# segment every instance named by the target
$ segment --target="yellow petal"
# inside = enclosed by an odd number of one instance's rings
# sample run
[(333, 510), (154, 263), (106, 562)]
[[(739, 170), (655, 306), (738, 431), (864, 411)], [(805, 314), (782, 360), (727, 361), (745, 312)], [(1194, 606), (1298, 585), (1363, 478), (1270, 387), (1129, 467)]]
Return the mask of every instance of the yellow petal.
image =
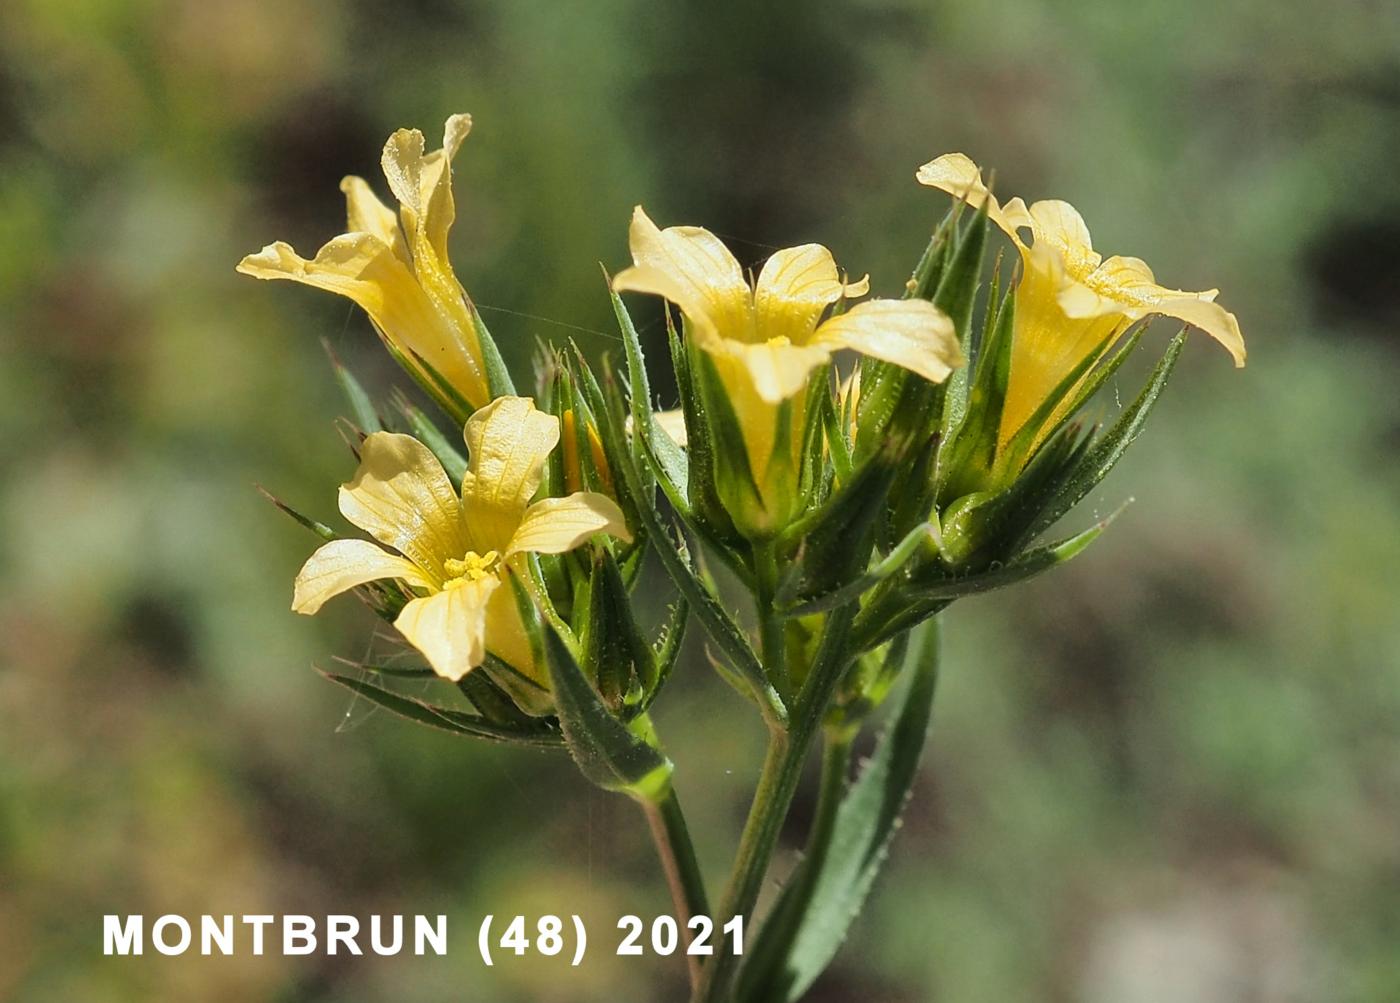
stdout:
[(1116, 311), (1135, 321), (1156, 313), (1181, 320), (1204, 331), (1223, 345), (1231, 354), (1237, 366), (1244, 366), (1246, 352), (1237, 317), (1214, 302), (1219, 290), (1192, 292), (1164, 287), (1157, 284), (1150, 268), (1138, 258), (1115, 256), (1107, 259), (1081, 283), (1069, 285), (1061, 290), (1059, 298), (1061, 306), (1069, 317), (1090, 317)]
[(674, 302), (704, 334), (718, 334), (728, 339), (751, 340), (753, 336), (752, 295), (738, 262), (718, 238), (701, 227), (671, 227), (660, 231), (640, 206), (635, 207), (628, 239), (635, 267), (621, 272), (613, 278), (613, 288), (658, 294)]
[(667, 411), (654, 412), (653, 416), (657, 424), (678, 446), (685, 447), (688, 442), (688, 436), (684, 412), (681, 408)]
[(461, 557), (467, 549), (461, 528), (458, 500), (441, 464), (426, 446), (411, 436), (379, 431), (366, 438), (361, 447), (361, 464), (353, 480), (342, 487), (339, 496), (340, 510), (348, 520), (395, 549), (441, 581), (446, 577), (442, 562)]
[(1003, 207), (981, 180), (980, 169), (972, 160), (962, 153), (949, 153), (941, 156), (919, 168), (915, 176), (919, 183), (944, 191), (964, 201), (973, 209), (980, 209), (985, 201), (989, 220), (999, 227), (1019, 245), (1022, 244), (1017, 230), (1031, 225), (1031, 219), (1022, 201), (1015, 197)]
[(434, 587), (432, 583), (417, 565), (402, 557), (388, 553), (380, 547), (365, 540), (333, 540), (318, 549), (307, 561), (295, 579), (292, 608), (296, 613), (315, 614), (328, 599), (363, 584), (376, 580), (394, 578), (419, 587)]
[(347, 209), (347, 231), (351, 233), (368, 233), (393, 250), (396, 256), (411, 268), (412, 262), (396, 213), (375, 195), (365, 180), (357, 176), (347, 176), (340, 182), (340, 189), (346, 195)]
[(261, 279), (288, 279), (348, 297), (368, 313), (382, 335), (402, 352), (411, 352), (431, 365), (473, 405), (486, 399), (486, 384), (477, 360), (475, 330), (458, 290), (454, 300), (431, 297), (409, 268), (388, 245), (371, 233), (349, 233), (335, 238), (323, 246), (311, 262), (299, 256), (288, 244), (279, 241), (242, 260), (236, 270)]
[(1246, 349), (1236, 316), (1219, 305), (1206, 299), (1189, 297), (1163, 300), (1149, 311), (1180, 320), (1204, 331), (1216, 340), (1230, 352), (1237, 367), (1244, 367), (1246, 359)]
[(483, 661), (487, 645), (487, 607), (492, 595), (502, 583), (497, 576), (488, 575), (479, 579), (460, 582), (431, 596), (415, 599), (406, 604), (395, 622), (395, 626), (413, 646), (421, 652), (438, 675), (453, 681), (459, 680)]
[(564, 497), (543, 499), (528, 507), (504, 555), (527, 552), (551, 554), (564, 553), (579, 546), (595, 533), (606, 532), (628, 543), (632, 539), (619, 506), (610, 497), (594, 492), (578, 492)]
[(959, 346), (952, 321), (928, 301), (920, 299), (874, 300), (857, 305), (845, 313), (828, 320), (817, 329), (813, 342), (835, 347), (846, 347), (866, 355), (901, 366), (933, 382), (940, 382), (965, 361)]
[(1061, 200), (1044, 200), (1034, 203), (1029, 209), (1036, 246), (1048, 245), (1063, 256), (1069, 274), (1076, 279), (1082, 279), (1100, 264), (1100, 256), (1093, 249), (1089, 231), (1081, 216), (1073, 206)]
[(732, 394), (737, 396), (735, 385), (740, 380), (747, 382), (760, 400), (769, 405), (775, 405), (804, 391), (812, 370), (829, 360), (831, 348), (821, 343), (795, 344), (782, 337), (770, 341), (754, 344), (726, 340), (710, 350), (723, 381)]
[(826, 307), (844, 296), (849, 298), (864, 295), (869, 289), (868, 276), (853, 284), (842, 283), (830, 251), (819, 244), (808, 244), (777, 251), (765, 263), (754, 288), (754, 309), (758, 335), (765, 340), (782, 337), (801, 344), (810, 336)]
[(529, 503), (542, 481), (545, 462), (560, 438), (559, 421), (554, 416), (537, 410), (531, 398), (501, 397), (474, 413), (465, 426), (464, 435), (469, 451), (469, 468), (464, 477), (462, 499), (466, 530), (474, 549), (484, 553), (489, 550), (506, 551)]

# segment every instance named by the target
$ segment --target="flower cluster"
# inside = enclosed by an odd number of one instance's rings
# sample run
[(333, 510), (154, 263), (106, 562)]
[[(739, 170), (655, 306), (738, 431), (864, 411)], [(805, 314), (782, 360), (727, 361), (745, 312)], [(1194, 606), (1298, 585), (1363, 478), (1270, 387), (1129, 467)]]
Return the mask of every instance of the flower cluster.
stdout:
[[(1139, 258), (1099, 255), (1079, 214), (1064, 201), (998, 200), (967, 156), (947, 153), (918, 168), (917, 181), (954, 198), (898, 298), (869, 298), (870, 278), (850, 279), (818, 243), (777, 250), (752, 273), (707, 229), (656, 225), (639, 206), (629, 228), (632, 262), (609, 283), (626, 357), (622, 373), (564, 350), (543, 359), (533, 397), (519, 396), (492, 337), (449, 264), (448, 237), (454, 218), (451, 164), (471, 124), (456, 114), (432, 153), (417, 130), (398, 130), (384, 147), (383, 166), (397, 214), (361, 178), (346, 177), (347, 229), (308, 260), (280, 241), (241, 261), (239, 271), (264, 279), (289, 279), (346, 296), (364, 309), (391, 354), (455, 428), (452, 436), (401, 396), (393, 425), (337, 362), (355, 416), (359, 468), (339, 492), (340, 513), (372, 542), (292, 513), (326, 540), (296, 576), (292, 609), (312, 615), (331, 597), (354, 590), (390, 623), (426, 666), (365, 666), (374, 673), (330, 677), (411, 720), (466, 736), (567, 749), (590, 782), (635, 797), (650, 817), (680, 915), (711, 912), (650, 708), (673, 668), (687, 622), (704, 627), (716, 669), (757, 707), (773, 741), (716, 919), (750, 919), (808, 751), (820, 736), (828, 769), (807, 856), (787, 883), (741, 972), (726, 953), (690, 968), (695, 1000), (795, 1000), (831, 957), (893, 830), (921, 748), (937, 669), (936, 616), (960, 597), (1010, 585), (1071, 559), (1103, 530), (1104, 522), (1054, 543), (1040, 538), (1104, 478), (1139, 432), (1174, 367), (1188, 326), (1207, 332), (1243, 366), (1245, 349), (1236, 318), (1205, 293), (1164, 288)], [(1106, 429), (1082, 420), (1083, 408), (1135, 351), (1153, 317), (1182, 323), (1137, 399)], [(642, 348), (622, 293), (662, 298), (679, 406), (656, 411)], [(845, 774), (852, 740), (903, 679), (896, 723), (849, 794)], [(651, 553), (677, 596), (662, 627), (648, 629), (635, 598)], [(400, 675), (431, 675), (456, 685), (455, 699), (411, 697), (392, 686)], [(752, 606), (748, 624), (706, 568), (719, 561)], [(987, 245), (999, 229), (1015, 254), (985, 280)]]

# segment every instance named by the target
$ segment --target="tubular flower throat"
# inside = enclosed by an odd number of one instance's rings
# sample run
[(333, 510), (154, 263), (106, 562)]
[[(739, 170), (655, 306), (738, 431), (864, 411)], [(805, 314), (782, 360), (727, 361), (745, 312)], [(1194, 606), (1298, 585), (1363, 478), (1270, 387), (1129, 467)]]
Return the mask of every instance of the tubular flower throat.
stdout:
[[(1172, 317), (1207, 332), (1231, 353), (1237, 366), (1244, 366), (1246, 352), (1236, 317), (1214, 302), (1218, 290), (1191, 292), (1158, 286), (1150, 267), (1139, 258), (1115, 256), (1104, 259), (1093, 249), (1089, 232), (1080, 214), (1065, 201), (1043, 200), (1028, 206), (1018, 197), (1001, 206), (981, 180), (979, 167), (962, 153), (946, 154), (918, 168), (917, 181), (962, 199), (974, 210), (986, 203), (989, 219), (1010, 237), (1022, 255), (1023, 271), (1017, 288), (1009, 381), (998, 434), (998, 448), (1004, 448), (1064, 380), (1091, 356), (1102, 356), (1133, 323), (1153, 315)], [(1078, 387), (1068, 387), (1059, 409), (1050, 414), (1043, 428), (1053, 427)], [(1033, 243), (1022, 242), (1020, 230), (1030, 229)]]
[(458, 113), (446, 121), (442, 148), (426, 154), (424, 136), (417, 130), (400, 129), (389, 138), (383, 150), (382, 168), (400, 208), (397, 214), (377, 198), (363, 178), (349, 175), (340, 182), (347, 201), (347, 232), (327, 242), (310, 262), (298, 255), (288, 243), (278, 241), (243, 259), (237, 271), (259, 278), (291, 280), (346, 296), (366, 311), (382, 339), (418, 381), (431, 388), (437, 384), (425, 364), (474, 410), (491, 400), (475, 313), (451, 266), (448, 255), (448, 235), (455, 217), (450, 163), (471, 128), (471, 116)]
[(545, 462), (559, 439), (559, 421), (535, 408), (530, 398), (502, 397), (474, 413), (464, 427), (470, 460), (459, 499), (438, 459), (417, 438), (378, 431), (365, 439), (356, 476), (339, 490), (339, 507), (345, 518), (380, 541), (335, 540), (320, 547), (296, 577), (292, 609), (314, 615), (329, 598), (374, 580), (394, 579), (417, 593), (395, 620), (396, 627), (426, 658), (437, 674), (455, 682), (483, 662), (487, 650), (531, 678), (539, 679), (513, 593), (503, 579), (519, 554), (555, 554), (573, 550), (599, 531), (630, 541), (623, 516), (614, 501), (600, 494), (585, 492), (530, 503), (542, 480)]
[(613, 289), (652, 293), (673, 302), (685, 316), (692, 341), (712, 362), (742, 432), (749, 470), (765, 511), (755, 520), (766, 530), (782, 523), (798, 500), (795, 486), (801, 454), (806, 388), (810, 374), (843, 347), (902, 366), (930, 380), (940, 382), (963, 361), (951, 320), (926, 300), (870, 300), (823, 320), (828, 308), (838, 301), (867, 294), (868, 277), (854, 283), (843, 282), (829, 249), (813, 243), (777, 251), (767, 260), (752, 287), (737, 260), (716, 236), (703, 228), (682, 226), (659, 229), (639, 206), (634, 210), (629, 237), (634, 265), (613, 278)]

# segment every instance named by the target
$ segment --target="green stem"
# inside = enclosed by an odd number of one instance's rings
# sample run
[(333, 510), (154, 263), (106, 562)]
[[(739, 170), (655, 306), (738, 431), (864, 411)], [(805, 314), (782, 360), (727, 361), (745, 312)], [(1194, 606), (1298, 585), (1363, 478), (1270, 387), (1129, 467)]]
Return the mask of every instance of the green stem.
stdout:
[(753, 553), (755, 568), (755, 591), (761, 655), (765, 672), (770, 682), (785, 700), (791, 692), (790, 678), (787, 670), (784, 637), (784, 620), (778, 616), (774, 607), (778, 575), (775, 547), (771, 541), (754, 545)]
[[(694, 933), (689, 925), (692, 916), (709, 916), (708, 899), (688, 827), (673, 787), (668, 784), (665, 793), (655, 800), (642, 800), (641, 804), (648, 821), (655, 846), (665, 874), (675, 911), (675, 918), (682, 931), (688, 948)], [(686, 956), (692, 992), (699, 987), (701, 976), (701, 958), (687, 951)]]
[[(726, 923), (739, 916), (747, 929), (812, 741), (831, 697), (848, 664), (847, 634), (855, 612), (853, 603), (830, 613), (820, 646), (792, 714), (788, 732), (773, 732), (733, 868), (716, 920), (718, 924)], [(737, 958), (733, 953), (722, 949), (705, 967), (701, 985), (694, 998), (699, 1003), (718, 1003), (727, 999)]]

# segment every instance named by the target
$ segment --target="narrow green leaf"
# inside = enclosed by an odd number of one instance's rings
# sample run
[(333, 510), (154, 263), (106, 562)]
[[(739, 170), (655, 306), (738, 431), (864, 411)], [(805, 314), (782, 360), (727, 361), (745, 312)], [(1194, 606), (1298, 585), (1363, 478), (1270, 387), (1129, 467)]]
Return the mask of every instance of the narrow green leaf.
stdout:
[(255, 484), (255, 489), (280, 510), (301, 525), (323, 539), (328, 541), (340, 539), (340, 534), (330, 527), (320, 522), (302, 514), (270, 493), (261, 484)]
[(489, 394), (493, 399), (502, 396), (513, 396), (516, 392), (513, 381), (496, 344), (474, 303), (469, 302), (485, 369), (485, 375)]
[[(910, 531), (890, 553), (862, 576), (828, 593), (808, 599), (782, 610), (782, 615), (789, 618), (800, 617), (827, 611), (845, 603), (857, 599), (866, 592), (885, 581), (898, 572), (916, 555), (926, 542), (938, 543), (938, 533), (936, 525), (930, 522), (921, 524)], [(786, 597), (778, 596), (780, 602)]]

